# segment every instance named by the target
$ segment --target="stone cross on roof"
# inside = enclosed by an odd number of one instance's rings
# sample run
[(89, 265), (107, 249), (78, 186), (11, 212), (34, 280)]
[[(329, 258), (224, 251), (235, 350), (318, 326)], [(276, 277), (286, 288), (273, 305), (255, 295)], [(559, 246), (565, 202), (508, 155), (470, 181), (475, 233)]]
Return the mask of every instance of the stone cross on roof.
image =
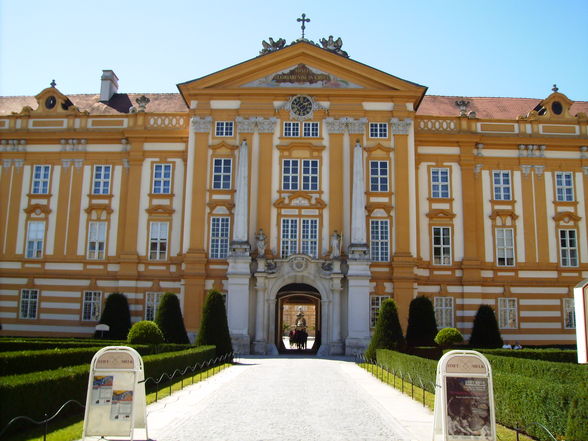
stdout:
[(311, 21), (310, 19), (306, 18), (306, 14), (304, 12), (301, 17), (302, 18), (297, 18), (297, 22), (302, 22), (301, 28), (302, 32), (302, 36), (301, 39), (303, 40), (305, 39), (304, 35), (305, 29), (305, 23)]

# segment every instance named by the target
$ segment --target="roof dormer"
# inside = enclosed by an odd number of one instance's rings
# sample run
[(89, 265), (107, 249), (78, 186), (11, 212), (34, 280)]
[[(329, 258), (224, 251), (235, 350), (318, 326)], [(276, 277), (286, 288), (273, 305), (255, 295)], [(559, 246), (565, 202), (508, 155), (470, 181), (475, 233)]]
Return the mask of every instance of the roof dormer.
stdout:
[(65, 114), (80, 113), (79, 109), (75, 106), (73, 104), (67, 96), (62, 93), (55, 87), (57, 85), (53, 79), (50, 86), (39, 93), (35, 97), (38, 105), (36, 109), (32, 109), (32, 107), (28, 106), (23, 107), (20, 114), (41, 114), (48, 115)]
[(575, 117), (570, 113), (570, 109), (573, 103), (566, 95), (559, 93), (555, 83), (552, 89), (553, 92), (545, 99), (540, 102), (526, 117), (532, 119), (569, 119)]

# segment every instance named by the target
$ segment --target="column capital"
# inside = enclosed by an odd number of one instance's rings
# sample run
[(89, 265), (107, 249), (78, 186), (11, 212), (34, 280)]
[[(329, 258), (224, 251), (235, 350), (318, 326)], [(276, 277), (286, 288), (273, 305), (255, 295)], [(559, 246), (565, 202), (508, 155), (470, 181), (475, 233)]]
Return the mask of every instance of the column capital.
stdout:
[(356, 119), (349, 117), (344, 117), (339, 119), (335, 119), (331, 117), (325, 119), (325, 123), (328, 131), (332, 134), (344, 134), (346, 129), (350, 134), (363, 134), (365, 131), (365, 125), (367, 122), (367, 118)]
[(245, 118), (241, 117), (237, 116), (239, 117), (236, 117), (237, 128), (240, 133), (255, 133), (256, 123), (257, 122), (255, 117)]
[(391, 131), (393, 135), (401, 134), (405, 135), (409, 134), (413, 121), (410, 117), (403, 120), (401, 120), (398, 118), (392, 118), (390, 121), (391, 127)]
[(364, 134), (365, 130), (365, 126), (367, 122), (367, 118), (361, 118), (356, 120), (352, 118), (342, 118), (347, 124), (348, 130), (350, 134)]
[(265, 118), (261, 117), (257, 117), (256, 122), (259, 134), (260, 133), (274, 133), (275, 127), (277, 120), (275, 117)]
[(199, 133), (206, 133), (210, 132), (212, 125), (212, 116), (208, 116), (204, 118), (197, 117), (193, 117), (191, 121), (192, 131)]
[(340, 119), (335, 119), (331, 117), (325, 119), (325, 125), (330, 135), (331, 134), (343, 134), (345, 131), (345, 123)]

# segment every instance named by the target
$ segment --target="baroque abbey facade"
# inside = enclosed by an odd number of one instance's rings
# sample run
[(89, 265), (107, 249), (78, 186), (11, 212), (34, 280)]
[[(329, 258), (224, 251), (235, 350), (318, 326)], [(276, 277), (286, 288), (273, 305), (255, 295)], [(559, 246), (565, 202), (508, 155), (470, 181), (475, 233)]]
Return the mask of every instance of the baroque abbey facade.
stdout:
[(575, 344), (573, 287), (588, 275), (587, 204), (588, 200), (588, 102), (574, 102), (556, 89), (544, 99), (427, 96), (426, 88), (354, 61), (335, 45), (318, 46), (303, 38), (290, 45), (267, 43), (261, 56), (198, 79), (178, 84), (179, 94), (119, 94), (115, 72), (103, 71), (100, 94), (64, 96), (53, 84), (34, 97), (0, 97), (0, 335), (92, 335), (107, 294), (120, 291), (128, 297), (133, 320), (152, 319), (161, 293), (175, 292), (181, 300), (186, 327), (193, 336), (198, 329), (205, 295), (211, 288), (225, 293), (229, 325), (235, 348), (242, 353), (273, 353), (281, 348), (285, 306), (300, 305), (313, 312), (313, 330), (320, 353), (351, 354), (367, 346), (380, 302), (394, 297), (405, 330), (409, 303), (415, 296), (426, 295), (433, 301), (439, 327), (457, 327), (468, 338), (478, 306), (486, 303), (494, 308), (504, 340), (532, 344)]

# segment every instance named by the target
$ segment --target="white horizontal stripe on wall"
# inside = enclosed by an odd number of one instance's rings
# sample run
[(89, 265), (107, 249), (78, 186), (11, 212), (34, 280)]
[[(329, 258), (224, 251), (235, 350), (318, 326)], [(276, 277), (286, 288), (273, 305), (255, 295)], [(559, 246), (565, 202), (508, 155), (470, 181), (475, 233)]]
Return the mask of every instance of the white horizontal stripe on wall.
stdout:
[(519, 277), (524, 278), (557, 278), (558, 276), (558, 272), (556, 271), (519, 271)]
[(150, 281), (136, 281), (122, 280), (118, 281), (104, 280), (97, 280), (97, 286), (104, 287), (112, 287), (116, 288), (121, 287), (142, 287), (146, 288), (151, 287), (153, 283)]
[(560, 305), (560, 300), (558, 299), (548, 299), (544, 300), (540, 299), (520, 299), (519, 302), (520, 305)]
[(128, 299), (142, 299), (144, 298), (144, 294), (142, 293), (125, 293), (127, 292), (123, 293)]
[(475, 310), (460, 310), (462, 311), (457, 311), (456, 314), (459, 318), (459, 316), (466, 317), (473, 317), (476, 315), (477, 311)]
[(84, 269), (84, 268), (83, 264), (71, 263), (46, 263), (45, 265), (45, 269), (54, 270), (71, 270), (80, 271)]
[(75, 333), (79, 333), (92, 334), (96, 331), (94, 327), (71, 326), (55, 325), (43, 325), (21, 324), (3, 324), (3, 330), (10, 331), (23, 331), (42, 332)]
[[(16, 312), (0, 312), (0, 318), (15, 318), (17, 317)], [(8, 330), (7, 326), (10, 326), (6, 324), (4, 324), (2, 325), (4, 330)]]
[(547, 340), (551, 341), (556, 340), (573, 341), (577, 340), (575, 334), (502, 334), (503, 340), (525, 341), (526, 340)]
[(80, 308), (80, 304), (78, 303), (73, 303), (53, 302), (41, 302), (41, 306), (42, 308), (55, 309), (74, 309), (79, 310)]
[(560, 317), (561, 315), (562, 314), (558, 311), (521, 311), (520, 314), (521, 317)]
[(567, 287), (511, 287), (510, 290), (513, 294), (529, 294), (527, 293), (534, 294), (566, 294), (570, 291)]
[(562, 328), (562, 324), (558, 322), (523, 322), (520, 324), (520, 328), (525, 329), (560, 329)]
[(18, 290), (15, 290), (4, 289), (0, 290), (0, 295), (9, 296), (14, 296), (18, 295)]
[(0, 284), (26, 284), (28, 280), (27, 278), (10, 278), (0, 277)]
[(459, 322), (457, 323), (457, 327), (461, 329), (469, 328), (473, 328), (473, 321), (471, 322)]
[(142, 311), (143, 309), (143, 305), (129, 305), (129, 310), (132, 311)]
[(34, 280), (36, 285), (47, 285), (64, 286), (62, 285), (69, 286), (90, 286), (90, 280), (78, 279), (52, 279), (38, 278)]
[(0, 301), (0, 307), (16, 307), (18, 303), (17, 301)]
[(417, 288), (418, 292), (427, 293), (436, 293), (440, 292), (440, 286), (420, 286)]
[(0, 262), (0, 269), (20, 269), (22, 265), (21, 266), (21, 262)]
[(457, 298), (456, 300), (455, 298), (456, 304), (469, 305), (479, 305), (483, 304), (488, 305), (494, 305), (496, 300), (492, 299), (470, 298), (460, 299), (462, 298)]
[(41, 313), (40, 316), (41, 319), (55, 320), (59, 320), (78, 321), (79, 319), (79, 314), (61, 314), (45, 313)]
[(76, 298), (81, 298), (81, 292), (77, 291), (59, 291), (47, 290), (43, 290), (42, 292), (42, 296), (44, 297), (48, 296), (49, 297), (55, 297)]

